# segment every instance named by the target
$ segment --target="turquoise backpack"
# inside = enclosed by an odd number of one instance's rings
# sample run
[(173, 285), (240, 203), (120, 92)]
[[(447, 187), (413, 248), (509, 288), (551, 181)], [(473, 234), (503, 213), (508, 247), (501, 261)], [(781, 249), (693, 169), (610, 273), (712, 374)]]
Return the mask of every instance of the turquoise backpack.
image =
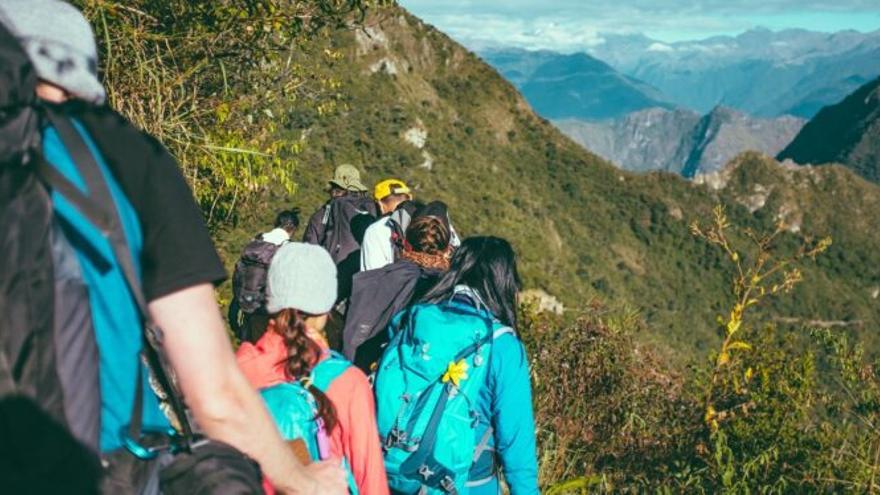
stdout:
[(419, 304), (399, 315), (392, 324), (399, 329), (389, 343), (380, 362), (375, 381), (378, 429), (384, 445), (386, 469), (390, 486), (394, 492), (467, 494), (468, 472), (474, 461), (476, 448), (475, 429), (481, 419), (488, 423), (490, 418), (480, 418), (475, 406), (486, 380), (493, 339), (514, 330), (503, 326), (487, 313), (455, 299), (439, 305)]
[[(315, 420), (318, 410), (316, 401), (308, 389), (298, 381), (279, 384), (261, 389), (260, 393), (284, 440), (303, 439), (308, 447), (312, 460), (322, 460), (327, 458), (328, 435), (319, 421)], [(331, 356), (317, 364), (313, 369), (311, 375), (312, 384), (325, 393), (333, 381), (340, 376), (352, 365), (337, 352), (331, 352)], [(358, 491), (346, 459), (345, 466), (348, 476), (350, 493), (357, 495)]]

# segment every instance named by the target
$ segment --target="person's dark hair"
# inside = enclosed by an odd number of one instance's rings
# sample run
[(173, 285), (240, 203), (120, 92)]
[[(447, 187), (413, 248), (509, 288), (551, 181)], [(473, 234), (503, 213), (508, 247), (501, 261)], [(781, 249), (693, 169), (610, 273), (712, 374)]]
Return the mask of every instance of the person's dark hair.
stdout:
[(332, 199), (333, 198), (337, 198), (346, 196), (355, 193), (346, 189), (335, 184), (330, 184), (328, 191)]
[(413, 217), (417, 211), (425, 207), (425, 204), (421, 201), (412, 199), (408, 199), (396, 206), (395, 211), (403, 210), (411, 217)]
[(300, 224), (299, 214), (300, 212), (299, 208), (291, 208), (293, 209), (283, 210), (277, 214), (274, 225), (275, 228), (281, 228), (291, 232), (296, 230)]
[(441, 219), (431, 216), (421, 216), (414, 219), (410, 222), (405, 235), (407, 243), (413, 251), (434, 255), (441, 254), (447, 250), (450, 242), (450, 231)]
[(491, 312), (504, 324), (512, 327), (516, 326), (516, 296), (521, 286), (516, 264), (516, 256), (511, 246), (506, 240), (495, 237), (472, 237), (465, 240), (454, 254), (449, 271), (444, 274), (433, 288), (424, 296), (423, 301), (430, 303), (440, 303), (452, 298), (456, 285), (465, 285), (478, 292), (483, 301)]
[(309, 375), (314, 367), (320, 360), (322, 353), (321, 347), (307, 335), (305, 320), (309, 315), (294, 309), (285, 309), (274, 316), (275, 322), (275, 331), (283, 337), (287, 351), (287, 357), (284, 363), (286, 376), (292, 380), (300, 380), (313, 396), (318, 406), (317, 418), (321, 419), (327, 432), (331, 432), (338, 423), (336, 410), (332, 402), (324, 393), (308, 380)]

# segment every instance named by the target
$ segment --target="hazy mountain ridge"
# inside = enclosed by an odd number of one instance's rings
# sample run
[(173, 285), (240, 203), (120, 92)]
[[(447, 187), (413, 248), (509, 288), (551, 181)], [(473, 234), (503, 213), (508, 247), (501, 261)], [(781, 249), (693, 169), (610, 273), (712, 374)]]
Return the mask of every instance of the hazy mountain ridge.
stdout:
[(637, 79), (620, 73), (607, 64), (584, 53), (563, 55), (548, 51), (530, 51), (514, 49), (484, 51), (481, 56), (492, 65), (522, 93), (539, 115), (552, 119), (570, 118), (593, 119), (613, 118), (630, 112), (653, 107), (672, 107), (657, 89)]
[(659, 89), (668, 99), (681, 106), (704, 112), (718, 105), (728, 106), (759, 116), (775, 116), (789, 114), (810, 118), (823, 106), (834, 103), (880, 73), (880, 31), (869, 33), (846, 31), (831, 34), (800, 30), (785, 30), (777, 32), (757, 28), (735, 37), (723, 36), (696, 41), (665, 43), (640, 35), (625, 36), (607, 35), (604, 43), (590, 49), (590, 53), (626, 74), (644, 81)]
[(628, 170), (643, 172), (656, 170), (676, 173), (688, 177), (717, 171), (741, 152), (752, 150), (773, 156), (789, 143), (804, 124), (803, 120), (787, 116), (774, 119), (754, 118), (728, 108), (718, 107), (704, 116), (692, 111), (655, 108), (632, 113), (622, 118), (603, 122), (587, 122), (575, 120), (563, 120), (554, 122), (567, 135), (588, 149)]
[(790, 159), (801, 164), (841, 163), (851, 168), (864, 177), (875, 182), (880, 182), (880, 77), (860, 88), (837, 104), (824, 108), (808, 123), (793, 141), (778, 156), (780, 160)]

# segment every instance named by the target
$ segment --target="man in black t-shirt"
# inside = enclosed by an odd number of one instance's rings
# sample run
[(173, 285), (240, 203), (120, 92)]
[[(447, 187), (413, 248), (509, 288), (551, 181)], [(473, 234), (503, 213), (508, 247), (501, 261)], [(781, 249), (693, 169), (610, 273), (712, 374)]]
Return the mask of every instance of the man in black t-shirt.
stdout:
[(106, 162), (138, 215), (143, 233), (142, 268), (143, 287), (152, 316), (164, 332), (164, 347), (190, 407), (200, 427), (210, 436), (236, 447), (255, 459), (276, 487), (313, 493), (336, 493), (343, 478), (339, 467), (320, 462), (303, 468), (283, 442), (261, 400), (238, 369), (214, 294), (214, 284), (224, 281), (226, 273), (214, 247), (200, 210), (175, 160), (159, 142), (134, 128), (122, 117), (107, 107), (74, 104), (67, 107), (68, 113), (83, 124), (104, 156)]
[[(320, 462), (304, 467), (282, 439), (259, 396), (238, 368), (215, 298), (213, 285), (226, 277), (198, 206), (175, 160), (158, 141), (140, 131), (103, 104), (103, 90), (91, 92), (92, 97), (82, 94), (82, 88), (101, 88), (97, 78), (97, 59), (94, 40), (86, 19), (70, 5), (56, 0), (3, 0), (0, 19), (26, 48), (40, 82), (36, 92), (43, 101), (64, 105), (57, 110), (82, 124), (137, 216), (144, 239), (140, 257), (142, 287), (151, 317), (163, 330), (163, 347), (188, 405), (202, 431), (210, 437), (233, 446), (257, 461), (265, 474), (281, 492), (347, 494), (345, 474), (337, 463)], [(115, 328), (120, 332), (141, 332), (136, 328)], [(54, 19), (53, 29), (45, 29), (48, 18)]]

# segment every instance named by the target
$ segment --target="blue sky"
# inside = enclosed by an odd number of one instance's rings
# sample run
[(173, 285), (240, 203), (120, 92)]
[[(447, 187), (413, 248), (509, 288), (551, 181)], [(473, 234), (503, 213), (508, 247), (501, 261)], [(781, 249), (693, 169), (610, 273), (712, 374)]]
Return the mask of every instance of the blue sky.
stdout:
[(641, 33), (666, 42), (700, 39), (715, 35), (735, 35), (755, 27), (765, 27), (774, 30), (796, 28), (830, 32), (853, 29), (864, 32), (880, 30), (880, 0), (601, 0), (399, 0), (404, 7), (472, 48), (488, 45), (499, 45), (554, 49), (565, 51), (582, 50), (602, 41), (599, 33)]

